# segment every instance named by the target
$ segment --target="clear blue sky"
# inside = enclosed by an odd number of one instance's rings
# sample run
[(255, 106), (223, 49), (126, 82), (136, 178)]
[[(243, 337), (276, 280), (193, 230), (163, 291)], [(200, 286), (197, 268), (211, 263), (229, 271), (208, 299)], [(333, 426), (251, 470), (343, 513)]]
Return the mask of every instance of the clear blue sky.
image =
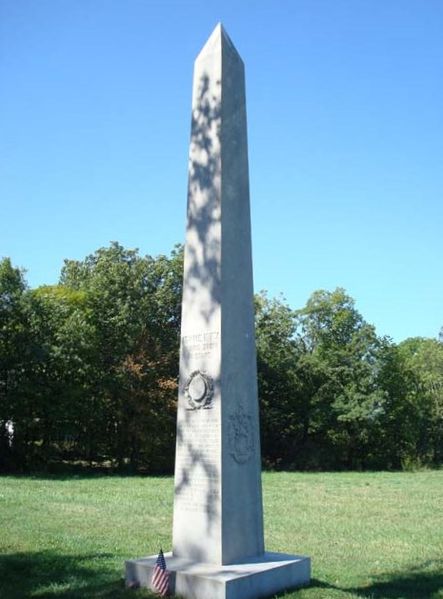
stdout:
[(246, 63), (255, 289), (284, 294), (292, 308), (302, 307), (314, 290), (345, 287), (366, 319), (397, 342), (409, 336), (436, 336), (443, 323), (443, 76), (443, 2), (439, 0), (351, 0), (225, 1), (73, 0), (0, 0), (0, 256), (10, 256), (14, 264), (25, 268), (30, 286), (56, 283), (64, 258), (79, 259), (114, 240), (152, 255), (169, 253), (175, 243), (184, 241), (192, 72), (194, 58), (220, 19)]

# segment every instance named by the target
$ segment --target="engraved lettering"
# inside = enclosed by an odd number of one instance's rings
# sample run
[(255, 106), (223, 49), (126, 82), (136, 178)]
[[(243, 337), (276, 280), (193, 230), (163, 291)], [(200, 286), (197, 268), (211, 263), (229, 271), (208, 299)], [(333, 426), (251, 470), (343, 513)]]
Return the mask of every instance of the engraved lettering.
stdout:
[(219, 339), (219, 331), (210, 331), (208, 332), (198, 333), (190, 335), (182, 336), (182, 350), (188, 354), (189, 356), (197, 358), (207, 356), (217, 347)]
[(182, 510), (186, 512), (199, 512), (207, 514), (220, 499), (219, 487), (220, 483), (219, 468), (216, 457), (220, 455), (220, 424), (218, 420), (208, 420), (206, 416), (207, 412), (198, 411), (192, 425), (192, 435), (187, 440), (186, 444), (176, 457), (176, 470), (179, 474), (176, 485), (176, 498), (175, 509)]

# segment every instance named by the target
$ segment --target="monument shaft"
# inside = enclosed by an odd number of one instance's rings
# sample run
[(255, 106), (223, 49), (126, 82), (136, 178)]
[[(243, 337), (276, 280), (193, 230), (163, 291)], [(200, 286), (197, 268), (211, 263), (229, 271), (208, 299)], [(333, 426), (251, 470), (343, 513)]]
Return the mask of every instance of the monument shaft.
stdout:
[(179, 396), (178, 406), (173, 537), (173, 555), (216, 564), (230, 564), (249, 556), (258, 556), (264, 553), (260, 452), (254, 322), (244, 67), (240, 57), (223, 28), (219, 24), (195, 61), (189, 167), (187, 225), (184, 268)]

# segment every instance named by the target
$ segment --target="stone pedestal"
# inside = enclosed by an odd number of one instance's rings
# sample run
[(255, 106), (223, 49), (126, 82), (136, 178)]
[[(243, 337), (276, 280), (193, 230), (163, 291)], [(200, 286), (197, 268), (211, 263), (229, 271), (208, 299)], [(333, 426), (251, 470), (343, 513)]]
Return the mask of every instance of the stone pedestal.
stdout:
[[(219, 566), (212, 564), (207, 564), (173, 556), (172, 553), (166, 553), (165, 557), (170, 575), (170, 592), (189, 599), (259, 599), (273, 596), (277, 593), (308, 584), (310, 579), (310, 559), (303, 556), (288, 555), (280, 553), (266, 553), (261, 557), (226, 566)], [(157, 556), (152, 556), (136, 560), (131, 560), (126, 563), (126, 580), (128, 585), (137, 584), (151, 588), (150, 583)]]
[[(173, 529), (173, 552), (165, 555), (168, 570), (172, 573), (171, 585), (178, 594), (188, 599), (242, 599), (263, 597), (310, 582), (310, 559), (305, 557), (264, 553), (260, 441), (254, 320), (246, 114), (244, 71), (243, 62), (222, 26), (218, 25), (196, 59), (194, 73), (189, 171), (187, 225), (184, 264), (179, 393), (178, 402)], [(156, 556), (127, 562), (126, 575), (128, 582), (148, 586)]]

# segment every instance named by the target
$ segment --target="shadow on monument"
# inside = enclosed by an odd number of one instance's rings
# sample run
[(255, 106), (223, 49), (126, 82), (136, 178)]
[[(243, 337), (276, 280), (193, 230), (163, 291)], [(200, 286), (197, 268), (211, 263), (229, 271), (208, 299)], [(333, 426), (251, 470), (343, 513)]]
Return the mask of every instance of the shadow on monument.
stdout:
[[(207, 300), (204, 306), (198, 301), (202, 318), (208, 323), (221, 302), (220, 237), (213, 232), (220, 225), (221, 217), (214, 181), (221, 177), (220, 150), (213, 145), (219, 139), (220, 131), (221, 105), (215, 96), (211, 95), (209, 75), (205, 74), (200, 78), (198, 94), (198, 104), (192, 113), (187, 214), (187, 239), (183, 288), (187, 294), (185, 301), (191, 306), (201, 294), (202, 286), (207, 295)], [(187, 452), (191, 459), (189, 465), (183, 467), (181, 478), (176, 484), (175, 493), (179, 496), (191, 483), (193, 471), (201, 467), (209, 484), (206, 496), (207, 531), (210, 532), (212, 525), (220, 518), (216, 497), (219, 481), (218, 470), (192, 442), (187, 441)], [(181, 374), (190, 372), (191, 356), (186, 346), (182, 344), (181, 359)], [(177, 425), (177, 442), (179, 446), (185, 444), (183, 427), (190, 424), (191, 411), (185, 411), (185, 422)], [(191, 202), (191, 197), (201, 196), (206, 199), (197, 206), (195, 202)], [(214, 383), (217, 392), (220, 372)], [(190, 240), (194, 234), (196, 241), (194, 245)], [(216, 81), (216, 86), (220, 85), (221, 81)]]
[[(220, 517), (218, 511), (215, 499), (215, 493), (218, 487), (219, 476), (217, 470), (209, 461), (205, 459), (201, 451), (194, 449), (192, 444), (188, 443), (187, 447), (188, 453), (191, 457), (191, 464), (187, 467), (182, 467), (182, 475), (181, 479), (175, 487), (175, 494), (180, 495), (184, 488), (191, 484), (191, 475), (193, 470), (201, 466), (209, 482), (209, 485), (206, 497), (207, 531), (210, 532), (213, 523)], [(179, 436), (178, 430), (176, 435)]]
[[(217, 199), (217, 191), (213, 182), (219, 180), (221, 186), (221, 162), (219, 148), (214, 147), (214, 142), (220, 137), (221, 104), (210, 92), (210, 77), (206, 73), (200, 79), (197, 108), (193, 110), (191, 126), (187, 214), (187, 233), (195, 233), (198, 239), (198, 244), (192, 244), (188, 234), (185, 260), (187, 267), (184, 278), (183, 289), (190, 292), (191, 296), (188, 301), (192, 301), (192, 294), (200, 294), (202, 284), (211, 297), (201, 314), (208, 323), (215, 308), (221, 302), (220, 239), (216, 235), (212, 235), (214, 227), (218, 226), (221, 220), (221, 215)], [(206, 200), (196, 207), (196, 203), (191, 202), (191, 198), (200, 196)], [(199, 256), (198, 250), (202, 250), (203, 254)], [(220, 86), (221, 82), (217, 80), (216, 85)]]

